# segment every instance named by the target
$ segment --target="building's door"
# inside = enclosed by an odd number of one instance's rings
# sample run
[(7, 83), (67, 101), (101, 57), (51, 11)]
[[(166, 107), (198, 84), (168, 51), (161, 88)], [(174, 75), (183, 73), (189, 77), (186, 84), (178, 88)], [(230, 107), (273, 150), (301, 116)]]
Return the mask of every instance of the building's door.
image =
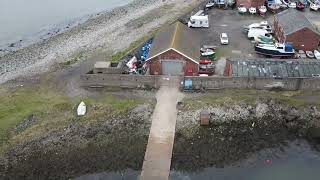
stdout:
[(175, 60), (163, 60), (161, 61), (162, 71), (162, 75), (170, 75), (175, 76), (180, 75), (184, 75), (184, 63), (183, 61)]

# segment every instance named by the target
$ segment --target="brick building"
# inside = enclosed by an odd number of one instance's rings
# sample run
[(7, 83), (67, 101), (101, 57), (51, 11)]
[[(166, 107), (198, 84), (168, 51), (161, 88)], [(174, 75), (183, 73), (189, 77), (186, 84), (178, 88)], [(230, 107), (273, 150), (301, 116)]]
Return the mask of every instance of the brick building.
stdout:
[(197, 33), (194, 32), (194, 30), (187, 27), (178, 21), (177, 23), (171, 25), (157, 34), (152, 45), (150, 52), (149, 57), (146, 61), (151, 75), (185, 75), (189, 76), (198, 75), (199, 65), (198, 61), (200, 57), (200, 39)]
[(254, 7), (258, 8), (258, 7), (263, 5), (265, 4), (265, 0), (239, 0), (235, 1), (237, 2), (237, 7), (241, 5), (243, 5), (247, 8)]
[(300, 12), (294, 9), (289, 9), (275, 15), (273, 24), (273, 28), (275, 36), (278, 40), (278, 41), (282, 43), (287, 42), (292, 43), (295, 49), (302, 50), (314, 50), (318, 48), (320, 41), (320, 34), (305, 16)]

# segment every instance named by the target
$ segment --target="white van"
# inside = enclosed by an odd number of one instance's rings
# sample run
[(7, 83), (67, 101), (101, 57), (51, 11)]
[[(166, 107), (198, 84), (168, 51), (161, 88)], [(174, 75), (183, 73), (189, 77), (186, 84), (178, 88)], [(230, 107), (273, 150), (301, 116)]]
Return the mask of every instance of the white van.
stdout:
[(208, 28), (209, 26), (209, 24), (208, 15), (204, 15), (206, 16), (191, 16), (189, 21), (188, 23), (188, 27), (195, 27), (199, 28), (203, 27)]
[(263, 29), (251, 28), (250, 30), (249, 28), (248, 34), (248, 38), (250, 39), (254, 39), (259, 36), (262, 36), (260, 35), (264, 36), (268, 34), (269, 34), (271, 33), (267, 30)]

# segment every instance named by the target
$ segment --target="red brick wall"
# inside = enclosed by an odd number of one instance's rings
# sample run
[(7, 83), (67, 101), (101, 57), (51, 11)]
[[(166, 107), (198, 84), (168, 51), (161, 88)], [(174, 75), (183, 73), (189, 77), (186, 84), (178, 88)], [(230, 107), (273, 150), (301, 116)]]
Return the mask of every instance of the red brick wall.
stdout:
[(277, 18), (275, 16), (273, 24), (273, 31), (275, 35), (275, 37), (280, 43), (284, 43), (286, 39), (286, 37), (284, 35), (283, 30), (281, 26), (278, 22)]
[(286, 38), (286, 42), (292, 42), (294, 46), (294, 48), (300, 50), (309, 51), (317, 49), (320, 41), (320, 35), (307, 28), (304, 28), (300, 30), (287, 36)]
[(276, 39), (281, 43), (288, 42), (293, 43), (294, 48), (300, 50), (305, 50), (303, 51), (310, 50), (314, 50), (318, 48), (320, 41), (320, 35), (307, 28), (304, 28), (298, 31), (286, 36), (284, 34), (281, 24), (279, 24), (277, 19), (275, 17), (274, 19), (273, 28)]
[(237, 7), (241, 4), (242, 4), (247, 8), (254, 7), (258, 8), (260, 6), (264, 5), (265, 1), (266, 0), (237, 0)]
[(186, 76), (189, 76), (198, 75), (198, 64), (180, 54), (173, 50), (170, 50), (158, 56), (151, 59), (147, 62), (147, 64), (150, 70), (150, 74), (153, 75), (157, 75), (157, 74), (161, 75), (162, 74), (161, 65), (161, 60), (165, 60), (167, 59), (171, 60), (184, 61), (185, 63), (184, 71)]

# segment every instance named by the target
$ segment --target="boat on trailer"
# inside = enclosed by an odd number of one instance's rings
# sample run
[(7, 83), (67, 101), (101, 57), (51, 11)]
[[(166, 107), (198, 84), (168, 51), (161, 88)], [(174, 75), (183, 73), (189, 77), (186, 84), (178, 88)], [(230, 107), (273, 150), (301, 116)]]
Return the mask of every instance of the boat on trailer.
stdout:
[(283, 44), (279, 43), (271, 44), (260, 44), (260, 43), (255, 45), (255, 49), (256, 53), (261, 54), (266, 56), (277, 57), (289, 58), (294, 56), (295, 55), (295, 51), (293, 48), (292, 44), (285, 43)]

